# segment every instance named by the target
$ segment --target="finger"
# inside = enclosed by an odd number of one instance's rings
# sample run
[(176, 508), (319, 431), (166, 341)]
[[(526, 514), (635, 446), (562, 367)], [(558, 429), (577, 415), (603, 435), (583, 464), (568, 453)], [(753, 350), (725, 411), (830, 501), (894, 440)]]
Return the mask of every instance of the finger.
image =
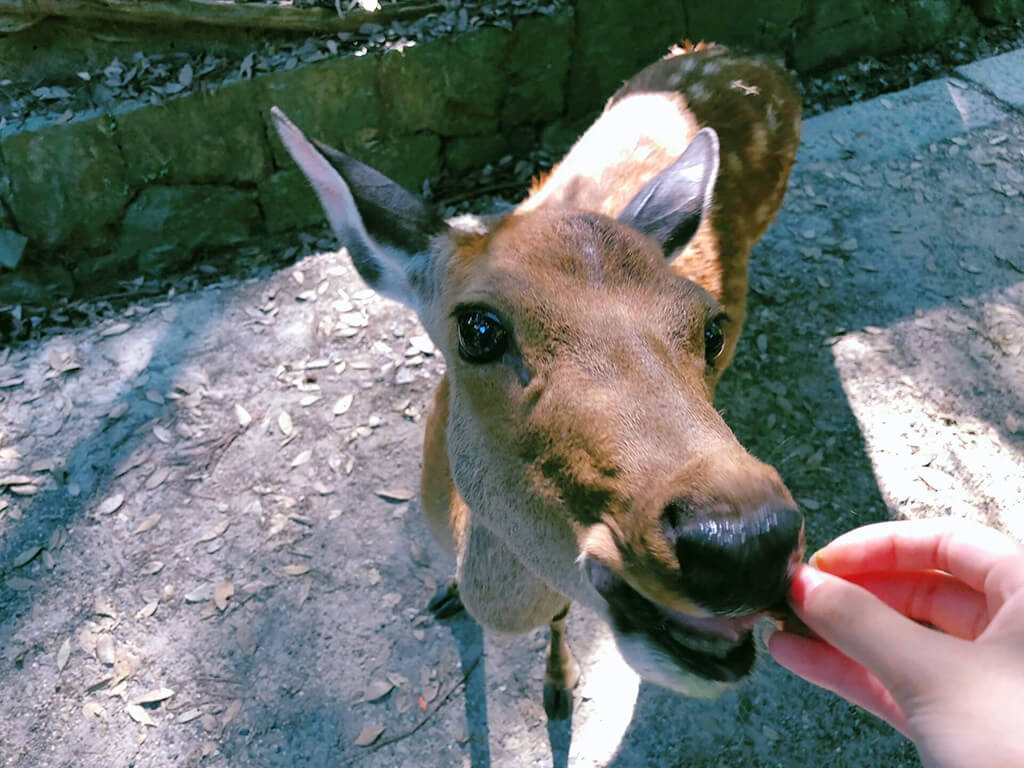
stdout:
[(925, 628), (895, 611), (862, 587), (804, 565), (795, 573), (790, 592), (790, 601), (797, 616), (824, 640), (868, 669), (881, 680), (897, 701), (905, 701), (927, 689), (935, 675), (944, 674), (942, 668), (949, 643), (962, 642)]
[(907, 721), (902, 711), (881, 682), (865, 668), (826, 643), (780, 631), (772, 633), (767, 639), (769, 652), (780, 665), (809, 682), (833, 692), (884, 720), (905, 735), (909, 736)]
[(985, 578), (998, 563), (1008, 560), (1018, 561), (1013, 570), (1024, 572), (1024, 549), (1004, 534), (976, 523), (946, 518), (880, 523), (861, 527), (841, 536), (813, 555), (811, 561), (815, 567), (843, 577), (859, 573), (893, 570), (918, 571), (935, 569), (947, 571), (978, 591), (984, 591)]
[(862, 587), (880, 599), (897, 612), (914, 620), (928, 622), (948, 634), (970, 640), (977, 638), (988, 625), (990, 616), (985, 596), (950, 575), (940, 571), (926, 571), (917, 573), (896, 572), (861, 574), (849, 577), (849, 581)]

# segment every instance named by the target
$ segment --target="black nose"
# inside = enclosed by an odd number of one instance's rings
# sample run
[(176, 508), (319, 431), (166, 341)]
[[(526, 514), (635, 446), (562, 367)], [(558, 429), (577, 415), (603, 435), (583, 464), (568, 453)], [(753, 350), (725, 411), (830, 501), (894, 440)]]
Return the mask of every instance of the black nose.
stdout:
[(753, 514), (725, 517), (706, 517), (672, 529), (685, 592), (694, 602), (715, 613), (748, 613), (776, 607), (784, 602), (792, 569), (803, 556), (803, 517), (795, 507), (779, 505), (763, 507)]

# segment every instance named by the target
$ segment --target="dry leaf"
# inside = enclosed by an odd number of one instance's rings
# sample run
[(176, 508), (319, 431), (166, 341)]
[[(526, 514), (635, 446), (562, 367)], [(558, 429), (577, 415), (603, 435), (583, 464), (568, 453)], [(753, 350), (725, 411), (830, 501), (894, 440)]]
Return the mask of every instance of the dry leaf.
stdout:
[(228, 706), (222, 716), (222, 723), (225, 727), (236, 718), (240, 711), (243, 705), (243, 699), (234, 699)]
[(19, 554), (12, 562), (12, 567), (17, 568), (29, 563), (42, 550), (42, 546), (36, 546), (28, 549)]
[(332, 412), (334, 416), (338, 416), (347, 412), (350, 408), (354, 399), (354, 394), (347, 394), (336, 401), (333, 405)]
[(201, 608), (199, 615), (200, 620), (208, 620), (220, 614), (217, 607), (212, 599)]
[(89, 721), (102, 720), (106, 721), (109, 716), (104, 707), (98, 703), (89, 701), (84, 704), (82, 710), (84, 718)]
[(121, 507), (124, 501), (124, 495), (120, 493), (117, 493), (105, 499), (97, 508), (97, 513), (103, 515), (111, 514)]
[(146, 517), (134, 530), (133, 534), (137, 535), (150, 530), (156, 526), (161, 520), (161, 513), (154, 513)]
[(1012, 434), (1016, 434), (1020, 428), (1020, 423), (1017, 417), (1012, 413), (1007, 413), (1004, 419), (1004, 422), (1007, 430)]
[(302, 397), (299, 402), (301, 407), (307, 407), (312, 405), (319, 401), (322, 398), (318, 395), (309, 395)]
[(132, 704), (140, 705), (160, 702), (170, 698), (174, 695), (174, 690), (165, 687), (161, 687), (144, 693), (132, 700)]
[(362, 702), (371, 702), (376, 701), (386, 696), (395, 687), (391, 682), (383, 680), (378, 680), (370, 683), (363, 695)]
[(208, 713), (203, 715), (201, 721), (204, 728), (207, 732), (211, 733), (219, 730), (220, 726), (218, 718), (212, 714)]
[(105, 665), (112, 666), (115, 662), (115, 645), (112, 636), (108, 634), (103, 634), (98, 637), (96, 643), (96, 655), (99, 661)]
[(0, 486), (9, 486), (31, 484), (34, 482), (35, 478), (27, 475), (21, 475), (11, 474), (13, 475), (0, 476)]
[(201, 745), (200, 752), (201, 757), (204, 758), (209, 756), (216, 752), (219, 748), (219, 744), (217, 741), (207, 740)]
[(285, 575), (294, 576), (299, 576), (308, 573), (311, 569), (310, 565), (298, 563), (299, 564), (292, 564), (284, 566), (281, 570)]
[(9, 490), (13, 494), (19, 496), (29, 496), (34, 495), (39, 492), (39, 487), (35, 485), (18, 485), (14, 486), (10, 486)]
[(8, 577), (5, 582), (8, 587), (16, 591), (25, 591), (35, 586), (36, 582), (32, 580), (20, 577)]
[(140, 572), (144, 575), (155, 575), (161, 571), (164, 567), (164, 562), (157, 560), (151, 561), (142, 568)]
[(110, 617), (116, 619), (118, 618), (118, 614), (114, 605), (109, 599), (98, 597), (94, 601), (93, 612), (98, 615)]
[(301, 583), (298, 596), (296, 600), (296, 605), (299, 606), (303, 605), (308, 598), (311, 591), (312, 583), (312, 577), (307, 576)]
[(222, 612), (227, 609), (228, 599), (235, 594), (235, 588), (232, 582), (228, 581), (221, 581), (215, 587), (213, 599), (216, 606)]
[(124, 709), (130, 717), (137, 722), (146, 726), (155, 727), (156, 723), (151, 719), (147, 711), (142, 707), (136, 704), (127, 704)]
[(160, 486), (167, 478), (170, 473), (170, 468), (165, 466), (159, 467), (150, 474), (144, 484), (145, 490), (153, 490)]
[(422, 691), (422, 697), (425, 702), (430, 703), (437, 695), (439, 691), (439, 684), (435, 682), (424, 684)]
[(215, 526), (203, 533), (199, 539), (200, 543), (212, 540), (224, 534), (230, 525), (230, 520), (223, 520)]
[(398, 503), (408, 501), (415, 497), (414, 492), (406, 489), (378, 489), (374, 493), (384, 500)]
[(248, 426), (252, 421), (252, 417), (248, 411), (240, 404), (235, 404), (234, 409), (236, 418), (240, 426), (244, 428)]
[(299, 453), (292, 461), (290, 465), (291, 468), (296, 468), (308, 462), (312, 455), (312, 449), (306, 449)]
[(285, 436), (289, 436), (293, 432), (294, 426), (290, 416), (287, 412), (283, 411), (278, 415), (277, 423), (281, 431)]
[(384, 726), (373, 724), (366, 724), (362, 729), (354, 742), (355, 746), (368, 746), (378, 739), (385, 729)]
[(173, 442), (173, 437), (169, 430), (159, 425), (155, 425), (152, 430), (155, 437), (160, 441), (166, 444)]
[(100, 331), (100, 336), (106, 338), (122, 334), (132, 328), (131, 323), (121, 322), (108, 327)]
[(182, 713), (178, 716), (177, 721), (180, 724), (184, 724), (193, 721), (203, 715), (202, 711), (197, 708), (193, 708)]
[(70, 656), (71, 646), (71, 642), (70, 638), (65, 638), (58, 651), (56, 660), (58, 672), (62, 671), (67, 664)]
[(154, 600), (145, 604), (136, 614), (136, 618), (147, 618), (155, 614), (160, 601)]

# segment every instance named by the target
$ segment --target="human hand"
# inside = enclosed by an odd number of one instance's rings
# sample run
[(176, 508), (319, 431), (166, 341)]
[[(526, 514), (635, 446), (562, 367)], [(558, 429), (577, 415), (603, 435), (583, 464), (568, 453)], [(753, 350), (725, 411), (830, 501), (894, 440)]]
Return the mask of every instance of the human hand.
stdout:
[[(795, 575), (789, 598), (798, 617), (821, 638), (813, 639), (782, 631), (771, 634), (767, 647), (778, 663), (806, 680), (834, 692), (887, 721), (915, 742), (927, 766), (1024, 766), (1024, 560), (1024, 549), (1010, 538), (980, 525), (944, 519), (872, 524), (843, 535), (815, 554)], [(941, 631), (921, 626), (924, 621)]]

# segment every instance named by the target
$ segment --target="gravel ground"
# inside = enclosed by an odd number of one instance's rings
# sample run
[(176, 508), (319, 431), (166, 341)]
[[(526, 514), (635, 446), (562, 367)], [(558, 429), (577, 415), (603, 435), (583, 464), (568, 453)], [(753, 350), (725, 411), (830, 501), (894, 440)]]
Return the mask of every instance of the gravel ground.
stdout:
[[(415, 497), (423, 414), (443, 366), (409, 312), (366, 291), (345, 257), (313, 234), (290, 245), (237, 254), (239, 261), (278, 263), (237, 277), (208, 266), (186, 289), (64, 307), (71, 327), (17, 320), (30, 337), (0, 350), (0, 680), (14, 702), (0, 714), (0, 755), (5, 766), (440, 766), (607, 765), (620, 766), (917, 765), (914, 748), (883, 724), (762, 661), (753, 679), (714, 702), (688, 700), (639, 682), (618, 658), (606, 629), (582, 609), (570, 614), (569, 639), (584, 668), (571, 724), (548, 725), (540, 703), (546, 635), (486, 636), (467, 618), (439, 625), (425, 610), (426, 601), (453, 566), (429, 540)], [(801, 158), (783, 211), (754, 255), (750, 318), (734, 364), (720, 386), (719, 404), (742, 443), (778, 468), (806, 512), (811, 548), (856, 525), (890, 516), (947, 514), (982, 519), (1022, 537), (1024, 281), (1023, 120), (1018, 116), (910, 152), (868, 161), (849, 151), (829, 160)]]

